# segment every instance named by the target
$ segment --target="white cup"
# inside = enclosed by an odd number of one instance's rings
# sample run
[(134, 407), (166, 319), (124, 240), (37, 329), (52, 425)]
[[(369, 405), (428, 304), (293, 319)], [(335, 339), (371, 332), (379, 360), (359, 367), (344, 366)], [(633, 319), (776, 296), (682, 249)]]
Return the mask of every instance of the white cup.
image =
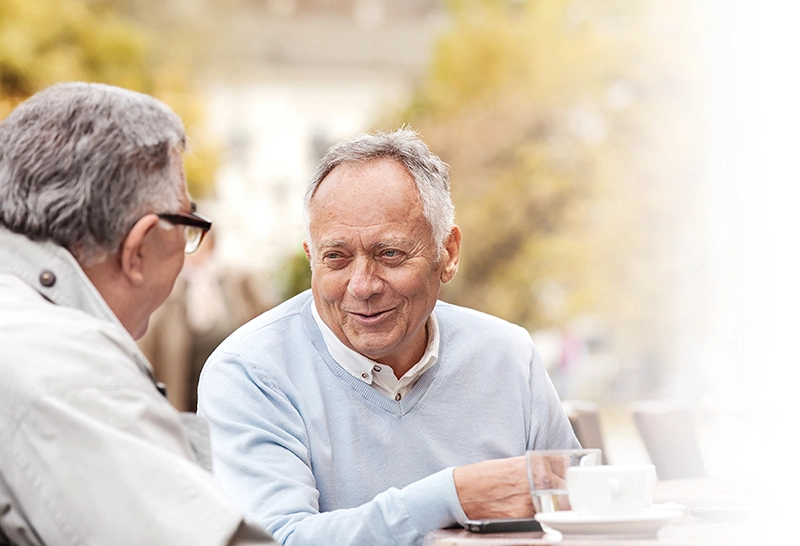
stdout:
[(590, 467), (572, 467), (567, 470), (567, 490), (572, 510), (581, 515), (588, 516), (628, 516), (637, 514), (641, 509), (652, 505), (655, 471), (654, 465), (606, 465)]
[(631, 464), (626, 466), (633, 468), (641, 468), (645, 475), (645, 488), (642, 507), (646, 508), (652, 506), (656, 479), (656, 475), (655, 466), (652, 464)]

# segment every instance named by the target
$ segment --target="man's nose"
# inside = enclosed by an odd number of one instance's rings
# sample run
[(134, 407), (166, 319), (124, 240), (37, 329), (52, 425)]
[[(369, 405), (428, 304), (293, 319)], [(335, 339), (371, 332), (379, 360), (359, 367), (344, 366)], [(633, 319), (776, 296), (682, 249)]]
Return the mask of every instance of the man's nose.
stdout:
[(363, 300), (367, 299), (373, 295), (382, 291), (384, 284), (382, 280), (377, 274), (378, 264), (371, 260), (359, 257), (355, 259), (351, 276), (348, 285), (348, 292), (352, 297)]

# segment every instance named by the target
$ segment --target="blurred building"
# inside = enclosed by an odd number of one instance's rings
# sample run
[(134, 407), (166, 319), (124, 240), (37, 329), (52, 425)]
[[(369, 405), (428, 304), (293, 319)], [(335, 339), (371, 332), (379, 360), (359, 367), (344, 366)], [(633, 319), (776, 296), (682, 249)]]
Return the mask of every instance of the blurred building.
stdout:
[(216, 197), (203, 207), (213, 216), (217, 232), (219, 258), (226, 263), (275, 272), (292, 253), (299, 252), (304, 233), (302, 221), (302, 197), (317, 162), (331, 144), (359, 132), (371, 130), (378, 122), (390, 126), (398, 125), (392, 113), (406, 104), (416, 81), (423, 75), (438, 28), (446, 24), (442, 0), (266, 0), (241, 1), (214, 25), (215, 38), (199, 81), (209, 107), (205, 115), (209, 134), (214, 135), (223, 153), (216, 183)]

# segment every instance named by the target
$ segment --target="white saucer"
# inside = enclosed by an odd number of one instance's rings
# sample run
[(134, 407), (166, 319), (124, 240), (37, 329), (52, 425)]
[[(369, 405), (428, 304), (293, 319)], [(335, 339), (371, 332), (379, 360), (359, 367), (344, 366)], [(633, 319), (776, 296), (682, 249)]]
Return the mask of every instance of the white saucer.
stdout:
[(535, 514), (535, 519), (541, 523), (546, 532), (548, 527), (565, 535), (575, 535), (613, 537), (625, 536), (648, 537), (654, 537), (658, 530), (671, 520), (682, 515), (682, 510), (670, 510), (654, 508), (647, 508), (632, 516), (583, 516), (571, 511), (560, 511)]

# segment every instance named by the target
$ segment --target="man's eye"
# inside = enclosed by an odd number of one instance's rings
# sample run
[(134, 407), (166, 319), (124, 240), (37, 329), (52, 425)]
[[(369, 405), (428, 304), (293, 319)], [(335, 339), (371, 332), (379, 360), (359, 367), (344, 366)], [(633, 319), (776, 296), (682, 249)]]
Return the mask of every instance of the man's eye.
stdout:
[(335, 252), (331, 251), (323, 254), (323, 261), (328, 268), (335, 269), (341, 269), (346, 266), (349, 260), (346, 255), (340, 252)]
[(381, 257), (391, 262), (396, 262), (400, 261), (404, 257), (404, 253), (398, 250), (394, 249), (387, 249), (381, 253)]

